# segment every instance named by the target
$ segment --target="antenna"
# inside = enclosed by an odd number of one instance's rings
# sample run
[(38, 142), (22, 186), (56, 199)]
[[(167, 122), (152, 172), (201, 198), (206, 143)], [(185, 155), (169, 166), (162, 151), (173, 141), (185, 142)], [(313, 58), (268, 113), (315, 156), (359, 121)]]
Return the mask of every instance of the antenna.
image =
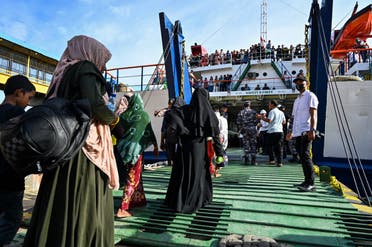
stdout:
[(267, 2), (266, 0), (262, 0), (261, 9), (261, 23), (260, 38), (260, 42), (263, 47), (267, 41)]

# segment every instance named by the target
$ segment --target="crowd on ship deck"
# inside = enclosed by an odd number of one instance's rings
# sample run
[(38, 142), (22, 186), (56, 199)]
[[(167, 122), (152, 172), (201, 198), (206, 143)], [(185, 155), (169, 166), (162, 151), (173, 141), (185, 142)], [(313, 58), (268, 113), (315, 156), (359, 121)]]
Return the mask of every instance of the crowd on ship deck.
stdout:
[[(299, 44), (295, 46), (291, 45), (288, 47), (283, 45), (279, 45), (275, 48), (269, 39), (266, 45), (260, 43), (253, 45), (248, 49), (244, 49), (229, 51), (228, 49), (226, 52), (222, 49), (218, 50), (211, 54), (200, 54), (188, 56), (188, 62), (191, 68), (228, 64), (238, 64), (247, 63), (252, 60), (269, 59), (273, 61), (287, 60), (291, 60), (295, 57), (300, 58), (304, 58), (304, 49), (303, 45)], [(230, 74), (211, 75), (211, 77), (197, 78), (193, 75), (193, 71), (191, 69), (190, 76), (190, 83), (193, 88), (199, 87), (203, 87), (210, 92), (230, 91), (231, 87), (234, 83), (233, 76)], [(291, 76), (287, 76), (287, 71), (284, 70), (281, 78), (287, 88), (292, 88)], [(251, 89), (258, 90), (265, 90), (276, 89), (274, 85), (271, 89), (267, 84), (263, 85), (259, 85)], [(251, 90), (248, 84), (244, 84), (239, 90), (246, 91)]]
[(299, 58), (305, 58), (305, 53), (304, 46), (300, 44), (295, 46), (291, 45), (288, 47), (284, 45), (278, 45), (276, 48), (269, 39), (266, 45), (258, 43), (253, 45), (249, 49), (231, 50), (233, 51), (227, 50), (226, 52), (222, 49), (216, 50), (212, 53), (191, 55), (188, 56), (188, 62), (191, 68), (226, 64), (236, 64), (247, 63), (253, 60), (270, 59), (274, 61), (283, 60), (281, 61), (291, 60), (296, 57)]

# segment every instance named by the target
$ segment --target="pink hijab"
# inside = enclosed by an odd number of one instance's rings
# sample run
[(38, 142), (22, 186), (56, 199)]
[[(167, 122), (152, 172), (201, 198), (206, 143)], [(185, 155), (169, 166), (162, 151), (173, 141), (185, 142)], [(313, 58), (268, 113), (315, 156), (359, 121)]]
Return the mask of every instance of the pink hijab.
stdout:
[[(111, 59), (111, 53), (103, 44), (96, 40), (87, 36), (82, 35), (78, 35), (69, 40), (67, 47), (62, 55), (60, 60), (57, 65), (53, 75), (52, 81), (49, 87), (48, 92), (54, 88), (54, 90), (49, 98), (56, 97), (58, 89), (65, 71), (72, 65), (81, 61), (87, 60), (95, 64), (99, 70), (103, 71), (107, 62)], [(104, 125), (94, 120), (91, 125), (88, 137), (84, 146), (83, 151), (90, 161), (100, 169), (108, 176), (109, 180), (108, 184), (110, 188), (117, 189), (119, 188), (119, 178), (115, 159), (114, 155), (110, 129), (108, 125)], [(107, 94), (102, 97), (107, 99)]]

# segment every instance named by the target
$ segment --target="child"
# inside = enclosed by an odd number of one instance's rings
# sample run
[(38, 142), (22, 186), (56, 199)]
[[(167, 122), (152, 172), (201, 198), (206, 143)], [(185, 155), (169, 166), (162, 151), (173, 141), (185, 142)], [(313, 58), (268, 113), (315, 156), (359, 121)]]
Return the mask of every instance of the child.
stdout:
[[(0, 247), (5, 246), (11, 242), (17, 232), (22, 220), (23, 212), (23, 205), (22, 203), (25, 186), (24, 177), (17, 174), (5, 160), (2, 154), (0, 152)], [(8, 78), (4, 88), (5, 99), (0, 106), (0, 124), (3, 123), (12, 118), (20, 115), (24, 113), (24, 108), (28, 105), (30, 100), (35, 94), (36, 90), (34, 86), (28, 79), (28, 78), (22, 75), (16, 75)]]

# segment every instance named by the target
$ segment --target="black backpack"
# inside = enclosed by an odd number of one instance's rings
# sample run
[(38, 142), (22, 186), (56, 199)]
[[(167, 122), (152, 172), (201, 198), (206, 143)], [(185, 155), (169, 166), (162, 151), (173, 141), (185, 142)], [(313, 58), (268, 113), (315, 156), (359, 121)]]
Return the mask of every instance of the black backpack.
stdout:
[(88, 135), (90, 127), (91, 113), (90, 104), (87, 99), (83, 99), (71, 101), (67, 99), (57, 97), (47, 100), (42, 104), (32, 108), (22, 115), (8, 121), (0, 126), (0, 148), (4, 157), (15, 170), (20, 174), (25, 176), (32, 173), (39, 173), (53, 169), (71, 159), (83, 146)]
[(171, 125), (166, 128), (165, 139), (168, 144), (177, 144), (178, 142), (178, 137), (177, 128), (174, 126)]

